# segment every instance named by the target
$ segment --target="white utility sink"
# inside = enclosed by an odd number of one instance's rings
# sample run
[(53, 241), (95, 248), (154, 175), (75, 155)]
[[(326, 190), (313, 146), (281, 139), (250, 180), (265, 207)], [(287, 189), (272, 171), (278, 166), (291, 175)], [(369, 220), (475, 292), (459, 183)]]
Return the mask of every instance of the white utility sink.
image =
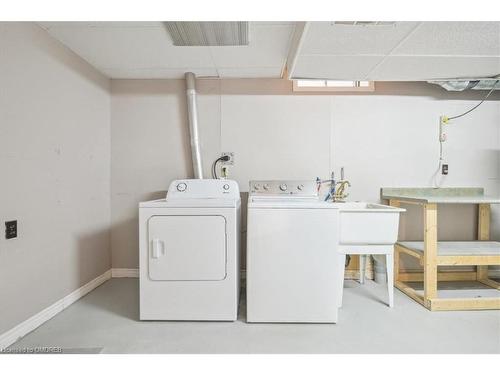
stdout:
[(340, 245), (393, 245), (397, 240), (398, 235), (399, 217), (400, 212), (404, 212), (405, 209), (379, 204), (364, 202), (336, 202), (332, 204), (338, 207), (340, 212)]

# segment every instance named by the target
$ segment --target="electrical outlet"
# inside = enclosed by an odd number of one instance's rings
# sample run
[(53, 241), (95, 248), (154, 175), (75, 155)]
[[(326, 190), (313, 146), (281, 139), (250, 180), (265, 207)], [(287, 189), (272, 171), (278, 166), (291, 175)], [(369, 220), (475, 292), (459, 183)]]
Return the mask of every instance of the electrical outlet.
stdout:
[(448, 175), (448, 164), (443, 164), (442, 167), (442, 175)]
[(17, 220), (12, 220), (14, 221), (9, 221), (5, 222), (5, 238), (8, 239), (12, 239), (17, 237)]
[(223, 161), (222, 160), (221, 165), (234, 165), (234, 152), (223, 152), (222, 151), (221, 156), (229, 156), (230, 159), (227, 161)]

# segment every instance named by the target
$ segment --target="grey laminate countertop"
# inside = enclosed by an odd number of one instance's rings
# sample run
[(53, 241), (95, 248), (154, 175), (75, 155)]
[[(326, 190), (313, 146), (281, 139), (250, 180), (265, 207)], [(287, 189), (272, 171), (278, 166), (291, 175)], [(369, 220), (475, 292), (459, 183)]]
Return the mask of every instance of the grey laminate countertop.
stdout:
[(448, 188), (381, 188), (381, 199), (390, 199), (420, 203), (460, 204), (478, 204), (482, 203), (489, 204), (500, 204), (500, 197), (484, 195), (484, 189), (475, 187), (452, 187)]

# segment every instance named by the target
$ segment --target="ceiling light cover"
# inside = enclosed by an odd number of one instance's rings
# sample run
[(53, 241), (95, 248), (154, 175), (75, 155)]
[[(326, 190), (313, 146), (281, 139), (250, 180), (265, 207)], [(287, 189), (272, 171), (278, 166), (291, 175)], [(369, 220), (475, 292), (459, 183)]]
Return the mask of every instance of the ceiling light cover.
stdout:
[(175, 46), (243, 46), (249, 44), (249, 26), (248, 22), (165, 22), (166, 27), (170, 35)]

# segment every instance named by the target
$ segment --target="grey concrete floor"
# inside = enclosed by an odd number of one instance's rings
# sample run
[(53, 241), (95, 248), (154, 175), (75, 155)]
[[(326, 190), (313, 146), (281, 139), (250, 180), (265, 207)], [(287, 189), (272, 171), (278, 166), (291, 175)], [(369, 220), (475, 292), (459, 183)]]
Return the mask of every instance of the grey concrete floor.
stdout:
[(20, 348), (46, 346), (60, 347), (75, 352), (130, 353), (500, 353), (500, 311), (430, 312), (398, 291), (395, 291), (395, 306), (392, 310), (386, 306), (386, 288), (369, 280), (364, 286), (354, 281), (346, 281), (344, 296), (344, 305), (340, 311), (339, 324), (245, 324), (244, 295), (241, 304), (239, 320), (235, 322), (142, 322), (138, 320), (138, 279), (111, 279), (16, 343), (10, 348)]

